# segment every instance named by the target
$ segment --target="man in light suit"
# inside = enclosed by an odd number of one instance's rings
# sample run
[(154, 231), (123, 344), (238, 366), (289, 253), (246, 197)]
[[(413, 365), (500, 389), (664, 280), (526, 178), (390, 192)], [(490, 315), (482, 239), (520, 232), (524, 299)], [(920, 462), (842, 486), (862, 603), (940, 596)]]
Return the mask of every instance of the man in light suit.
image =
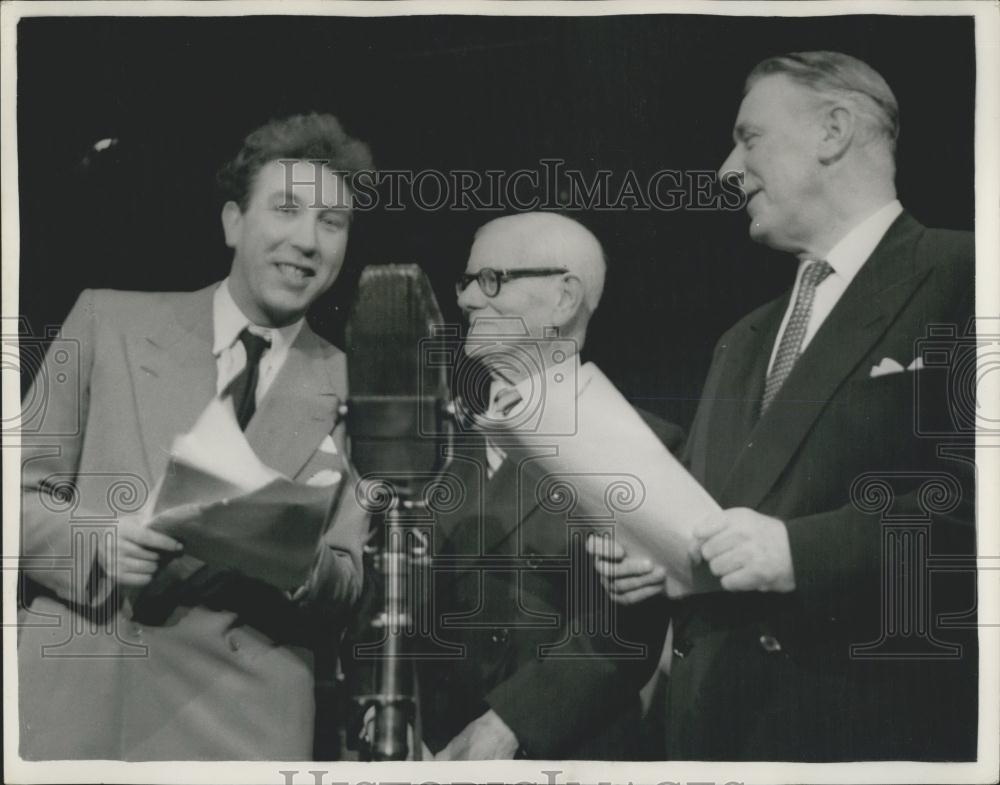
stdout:
[[(654, 670), (667, 623), (661, 600), (615, 609), (606, 598), (566, 510), (554, 509), (539, 501), (537, 485), (524, 472), (534, 449), (476, 433), (455, 443), (450, 469), (466, 491), (461, 506), (438, 515), (434, 527), (432, 607), (435, 638), (452, 656), (424, 663), (420, 673), (424, 739), (440, 760), (527, 757), (545, 759), (629, 759), (642, 755), (635, 726), (640, 716), (639, 690)], [(561, 366), (575, 363), (604, 285), (605, 264), (600, 244), (590, 231), (568, 217), (549, 213), (526, 213), (495, 219), (479, 229), (458, 287), (458, 303), (470, 320), (465, 352), (483, 361), (493, 378), (487, 421), (515, 415), (519, 405), (533, 405), (532, 390), (545, 389)], [(516, 359), (534, 355), (504, 349), (507, 334), (518, 345), (536, 348), (540, 368)], [(679, 441), (680, 432), (663, 423), (659, 437), (669, 445)]]
[[(367, 147), (346, 135), (335, 117), (313, 114), (273, 121), (250, 134), (236, 157), (219, 174), (227, 198), (221, 215), (226, 240), (234, 252), (230, 275), (221, 282), (192, 293), (83, 292), (66, 321), (29, 398), (49, 390), (40, 435), (24, 453), (21, 539), (24, 600), (19, 629), (20, 751), (27, 759), (306, 759), (313, 755), (314, 649), (330, 645), (359, 592), (365, 517), (356, 503), (337, 406), (347, 395), (345, 356), (305, 324), (307, 308), (334, 283), (342, 267), (351, 219), (351, 174), (372, 167)], [(164, 472), (172, 441), (188, 430), (216, 395), (232, 405), (249, 444), (264, 463), (296, 481), (339, 486), (336, 509), (318, 547), (308, 580), (291, 592), (184, 555), (183, 544), (149, 528), (151, 491)]]
[[(809, 52), (771, 58), (750, 73), (734, 131), (735, 146), (719, 172), (742, 172), (752, 239), (799, 258), (793, 290), (753, 311), (719, 339), (685, 453), (691, 471), (725, 509), (717, 518), (698, 523), (690, 555), (721, 579), (722, 591), (673, 604), (674, 641), (667, 702), (669, 756), (680, 759), (847, 760), (879, 759), (966, 760), (975, 757), (977, 652), (974, 613), (953, 629), (943, 627), (940, 613), (967, 614), (974, 605), (974, 575), (933, 577), (919, 560), (928, 550), (968, 561), (974, 553), (974, 488), (971, 438), (957, 431), (943, 438), (922, 437), (949, 419), (948, 381), (923, 366), (918, 343), (932, 325), (948, 325), (961, 337), (974, 311), (974, 245), (971, 233), (926, 229), (898, 203), (894, 186), (898, 109), (893, 93), (879, 74), (854, 57), (832, 52)], [(663, 574), (618, 550), (599, 553), (598, 566), (614, 596), (626, 604), (662, 592)], [(900, 569), (913, 571), (906, 586), (897, 582)]]

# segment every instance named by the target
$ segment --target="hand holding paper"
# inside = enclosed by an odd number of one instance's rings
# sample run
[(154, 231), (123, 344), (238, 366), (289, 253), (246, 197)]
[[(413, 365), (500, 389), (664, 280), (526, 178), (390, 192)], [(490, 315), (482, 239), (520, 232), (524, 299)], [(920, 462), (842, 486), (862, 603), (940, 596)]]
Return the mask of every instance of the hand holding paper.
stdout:
[(294, 590), (307, 580), (321, 535), (340, 486), (336, 475), (330, 485), (306, 485), (294, 482), (263, 464), (248, 445), (228, 403), (217, 398), (212, 401), (190, 432), (175, 440), (169, 464), (157, 492), (151, 528), (183, 542), (185, 551), (216, 568), (232, 568), (285, 590)]
[[(609, 552), (603, 566), (609, 574), (612, 563), (627, 582), (618, 586), (618, 595), (640, 588), (642, 596), (664, 590), (657, 585), (665, 581), (666, 592), (671, 596), (719, 589), (719, 584), (706, 567), (693, 564), (689, 552), (695, 527), (702, 521), (719, 513), (721, 508), (672, 455), (610, 381), (592, 362), (580, 367), (576, 386), (560, 381), (570, 377), (561, 373), (550, 373), (531, 387), (540, 391), (540, 403), (527, 400), (509, 426), (502, 420), (491, 421), (490, 436), (514, 440), (518, 444), (540, 448), (536, 457), (526, 464), (524, 479), (544, 497), (547, 488), (563, 493), (569, 487), (575, 502), (566, 519), (597, 524), (613, 523), (616, 542), (624, 548), (621, 556)], [(567, 409), (576, 414), (575, 429), (561, 429), (548, 421), (565, 422)], [(532, 414), (532, 403), (541, 416), (535, 415), (530, 429), (517, 427)], [(642, 559), (647, 560), (652, 569), (644, 571)]]
[(638, 603), (650, 598), (667, 593), (666, 572), (664, 568), (644, 557), (629, 556), (621, 545), (607, 537), (592, 535), (587, 539), (587, 550), (595, 559), (595, 568), (602, 579), (602, 584), (613, 600), (621, 604), (628, 605)]
[(183, 549), (183, 545), (172, 537), (148, 527), (148, 511), (121, 516), (118, 521), (113, 551), (109, 549), (107, 541), (100, 538), (97, 556), (103, 570), (119, 587), (138, 588), (148, 585), (164, 557), (179, 554)]
[(787, 529), (782, 521), (746, 508), (731, 508), (706, 520), (695, 529), (691, 553), (694, 563), (706, 562), (714, 575), (720, 578), (722, 587), (729, 591), (766, 591), (789, 592), (795, 589), (794, 572)]

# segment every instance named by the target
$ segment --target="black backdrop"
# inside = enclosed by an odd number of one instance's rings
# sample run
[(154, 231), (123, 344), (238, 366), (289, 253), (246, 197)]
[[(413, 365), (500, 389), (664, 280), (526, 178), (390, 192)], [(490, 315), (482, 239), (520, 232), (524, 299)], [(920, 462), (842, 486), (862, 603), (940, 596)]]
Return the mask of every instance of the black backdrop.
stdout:
[[(763, 57), (794, 50), (835, 49), (857, 55), (883, 73), (902, 106), (898, 186), (903, 203), (927, 225), (973, 228), (975, 61), (973, 19), (962, 17), (847, 16), (818, 18), (746, 18), (662, 15), (589, 18), (463, 17), (28, 18), (19, 22), (17, 87), (21, 244), (20, 310), (36, 331), (62, 320), (81, 288), (194, 289), (224, 276), (231, 258), (223, 242), (213, 173), (249, 129), (273, 116), (308, 110), (331, 111), (373, 148), (378, 166), (393, 169), (538, 169), (541, 158), (560, 158), (579, 170), (635, 171), (643, 181), (657, 169), (715, 169), (725, 158), (746, 72)], [(716, 339), (736, 319), (790, 285), (794, 261), (750, 243), (743, 211), (591, 211), (581, 216), (603, 241), (609, 258), (609, 279), (602, 307), (593, 324), (587, 352), (635, 402), (684, 425), (688, 424)], [(417, 262), (429, 273), (447, 318), (458, 320), (450, 281), (463, 267), (473, 230), (490, 217), (468, 211), (410, 209), (399, 212), (375, 211), (359, 215), (351, 235), (349, 268), (312, 315), (316, 328), (338, 343), (358, 270), (368, 263)], [(119, 144), (100, 154), (92, 149), (98, 139), (115, 138)]]

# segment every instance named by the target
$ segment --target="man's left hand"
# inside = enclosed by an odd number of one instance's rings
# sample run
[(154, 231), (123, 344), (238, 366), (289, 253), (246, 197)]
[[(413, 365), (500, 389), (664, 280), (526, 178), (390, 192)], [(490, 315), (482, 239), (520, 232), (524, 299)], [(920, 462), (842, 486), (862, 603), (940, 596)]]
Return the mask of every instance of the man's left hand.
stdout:
[(787, 529), (782, 521), (746, 508), (731, 508), (701, 523), (694, 531), (695, 540), (689, 553), (696, 564), (705, 560), (713, 574), (720, 578), (723, 589), (730, 591), (759, 591), (790, 592), (795, 589), (794, 573)]
[(439, 760), (466, 760), (513, 759), (518, 749), (519, 743), (514, 733), (493, 710), (491, 710), (468, 724), (434, 759)]

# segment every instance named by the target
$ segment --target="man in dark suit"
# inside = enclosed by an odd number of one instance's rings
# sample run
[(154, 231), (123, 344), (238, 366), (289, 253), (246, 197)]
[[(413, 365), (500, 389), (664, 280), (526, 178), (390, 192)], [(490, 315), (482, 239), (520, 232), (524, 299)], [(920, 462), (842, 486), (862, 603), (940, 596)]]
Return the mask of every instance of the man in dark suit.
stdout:
[[(751, 238), (799, 257), (793, 290), (750, 313), (719, 340), (685, 452), (689, 467), (725, 510), (696, 527), (690, 556), (720, 578), (723, 591), (676, 602), (666, 719), (670, 757), (682, 759), (854, 760), (870, 759), (965, 760), (976, 757), (976, 642), (974, 613), (955, 629), (944, 628), (941, 613), (966, 614), (974, 607), (974, 491), (972, 439), (957, 432), (934, 439), (922, 435), (949, 421), (948, 381), (924, 366), (918, 343), (932, 325), (950, 326), (961, 339), (974, 311), (974, 245), (971, 233), (926, 229), (899, 206), (894, 186), (898, 107), (882, 76), (853, 57), (831, 52), (809, 52), (768, 59), (750, 73), (734, 131), (735, 147), (719, 171), (743, 173)], [(619, 548), (597, 560), (613, 596), (626, 603), (662, 592), (662, 570), (639, 565)], [(924, 560), (929, 550), (966, 566), (966, 575), (932, 577)]]
[[(219, 178), (227, 194), (221, 217), (227, 244), (235, 251), (229, 277), (191, 294), (85, 291), (68, 317), (29, 398), (49, 388), (40, 434), (23, 454), (21, 553), (27, 605), (19, 616), (20, 754), (28, 759), (306, 759), (313, 751), (314, 649), (336, 631), (359, 593), (366, 518), (356, 503), (338, 406), (348, 393), (344, 353), (315, 334), (303, 319), (309, 306), (334, 283), (343, 265), (353, 202), (348, 173), (371, 168), (368, 147), (346, 135), (335, 117), (307, 114), (272, 122), (253, 132)], [(190, 429), (206, 406), (217, 397), (233, 410), (250, 446), (264, 463), (296, 481), (330, 486), (339, 500), (305, 583), (291, 590), (215, 568), (183, 552), (183, 544), (149, 527), (152, 489), (163, 474), (174, 438)], [(76, 363), (62, 358), (70, 344), (78, 348)]]
[[(420, 672), (424, 740), (439, 759), (532, 758), (628, 759), (639, 756), (637, 726), (640, 716), (639, 689), (654, 669), (665, 631), (666, 617), (660, 600), (625, 609), (615, 607), (600, 588), (580, 535), (568, 521), (566, 512), (539, 499), (529, 473), (533, 449), (499, 437), (474, 434), (456, 443), (450, 469), (466, 492), (460, 507), (439, 515), (434, 525), (432, 607), (434, 638), (444, 659), (423, 661)], [(556, 214), (528, 213), (493, 220), (477, 232), (464, 275), (458, 285), (458, 302), (470, 320), (465, 352), (483, 361), (494, 379), (484, 422), (513, 416), (542, 388), (551, 362), (574, 364), (603, 288), (605, 264), (597, 238), (577, 222)], [(660, 436), (669, 445), (679, 442), (679, 433), (668, 425)], [(538, 368), (524, 359), (537, 357)]]

